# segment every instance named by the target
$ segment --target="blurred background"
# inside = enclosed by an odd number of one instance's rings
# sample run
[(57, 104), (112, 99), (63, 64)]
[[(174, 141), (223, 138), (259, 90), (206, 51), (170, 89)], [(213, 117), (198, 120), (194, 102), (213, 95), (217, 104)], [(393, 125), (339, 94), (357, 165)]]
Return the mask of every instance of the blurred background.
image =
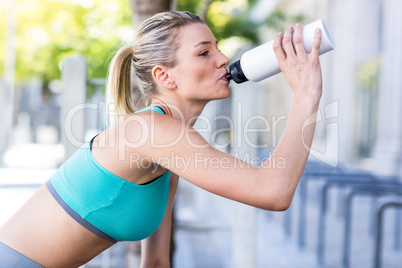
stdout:
[[(137, 26), (145, 19), (158, 12), (168, 10), (187, 10), (204, 17), (219, 42), (219, 47), (233, 62), (249, 49), (273, 39), (276, 33), (300, 22), (304, 25), (321, 18), (326, 22), (335, 41), (335, 50), (320, 57), (324, 81), (324, 89), (311, 156), (291, 207), (287, 212), (268, 212), (232, 202), (205, 192), (181, 180), (175, 204), (174, 238), (172, 243), (173, 267), (402, 267), (400, 209), (402, 188), (400, 182), (402, 155), (402, 122), (399, 118), (402, 108), (402, 1), (395, 0), (159, 0), (0, 0), (0, 225), (25, 202), (77, 148), (105, 128), (105, 82), (108, 66), (113, 55), (119, 48), (133, 42)], [(285, 127), (292, 95), (282, 73), (258, 83), (248, 82), (238, 85), (231, 82), (232, 96), (228, 99), (210, 102), (195, 126), (213, 146), (246, 160), (262, 159), (270, 155), (277, 144)], [(89, 263), (85, 267), (138, 267), (140, 250), (138, 243), (119, 243)]]

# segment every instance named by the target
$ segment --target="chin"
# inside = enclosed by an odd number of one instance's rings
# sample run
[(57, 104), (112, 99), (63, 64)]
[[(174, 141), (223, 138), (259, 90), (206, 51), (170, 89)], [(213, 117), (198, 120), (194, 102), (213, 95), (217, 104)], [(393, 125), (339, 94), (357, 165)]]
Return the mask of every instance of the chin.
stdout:
[(217, 99), (223, 99), (227, 98), (231, 96), (231, 91), (229, 87), (226, 87), (228, 88), (224, 91), (220, 92), (221, 94), (219, 95), (222, 95), (216, 98)]
[(221, 87), (220, 89), (215, 91), (210, 94), (207, 95), (207, 98), (203, 98), (203, 100), (210, 101), (214, 100), (218, 100), (227, 98), (231, 96), (231, 91), (229, 87), (227, 87), (223, 89)]

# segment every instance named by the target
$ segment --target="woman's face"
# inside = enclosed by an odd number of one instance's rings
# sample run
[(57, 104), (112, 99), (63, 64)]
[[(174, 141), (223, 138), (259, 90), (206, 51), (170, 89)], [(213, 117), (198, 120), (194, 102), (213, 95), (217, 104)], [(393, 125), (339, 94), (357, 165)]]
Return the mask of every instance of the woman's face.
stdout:
[(170, 70), (181, 96), (186, 99), (194, 101), (200, 100), (205, 101), (225, 98), (230, 96), (229, 81), (224, 77), (227, 73), (226, 66), (228, 65), (229, 59), (217, 49), (217, 41), (208, 26), (200, 23), (194, 23), (180, 27), (178, 35), (179, 47), (176, 53), (176, 66)]

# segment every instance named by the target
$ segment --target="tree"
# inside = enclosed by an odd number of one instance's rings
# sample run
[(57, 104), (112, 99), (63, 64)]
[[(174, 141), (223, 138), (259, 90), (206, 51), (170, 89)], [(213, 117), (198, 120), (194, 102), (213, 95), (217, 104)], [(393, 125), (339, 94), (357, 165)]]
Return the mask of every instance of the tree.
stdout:
[(136, 28), (146, 19), (160, 12), (171, 10), (175, 9), (175, 4), (176, 4), (175, 0), (156, 0), (152, 1), (146, 0), (130, 0), (133, 17), (133, 22), (134, 28)]

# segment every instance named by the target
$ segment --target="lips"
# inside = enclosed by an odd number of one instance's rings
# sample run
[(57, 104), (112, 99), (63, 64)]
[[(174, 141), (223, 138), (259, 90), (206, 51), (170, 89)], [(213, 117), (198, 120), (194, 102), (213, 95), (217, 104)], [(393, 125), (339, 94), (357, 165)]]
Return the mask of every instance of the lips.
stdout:
[(222, 75), (220, 79), (226, 81), (228, 81), (226, 77), (228, 73), (229, 72), (225, 72), (223, 75), (223, 77)]

